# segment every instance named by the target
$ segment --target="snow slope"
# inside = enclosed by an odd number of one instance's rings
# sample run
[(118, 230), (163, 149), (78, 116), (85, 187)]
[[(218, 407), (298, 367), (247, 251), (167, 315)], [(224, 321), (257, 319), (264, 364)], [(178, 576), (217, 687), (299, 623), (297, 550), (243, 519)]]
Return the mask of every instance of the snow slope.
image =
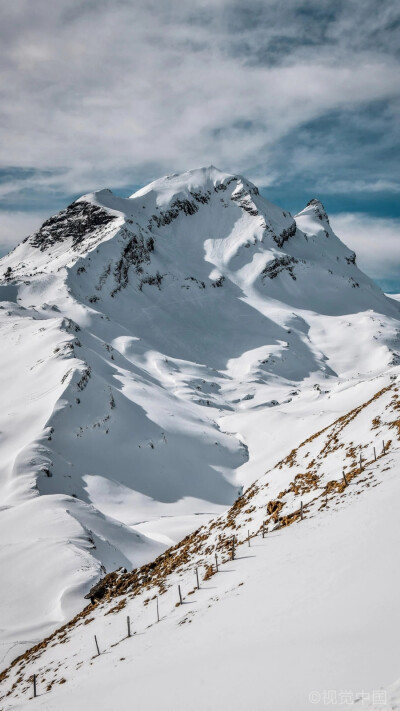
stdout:
[(105, 571), (140, 566), (231, 505), (242, 486), (249, 486), (307, 436), (363, 402), (375, 392), (375, 378), (397, 369), (399, 340), (399, 303), (386, 297), (357, 267), (354, 254), (332, 233), (323, 205), (314, 199), (295, 219), (260, 196), (256, 187), (240, 176), (228, 175), (210, 167), (160, 179), (124, 200), (105, 190), (83, 197), (61, 212), (0, 261), (1, 386), (4, 405), (0, 414), (1, 566), (5, 576), (0, 617), (3, 665), (81, 609), (83, 595)]
[[(375, 391), (363, 403), (302, 443), (251, 486), (229, 511), (207, 524), (148, 566), (110, 579), (101, 599), (87, 607), (77, 618), (14, 664), (4, 677), (2, 687), (4, 709), (32, 707), (32, 674), (37, 674), (37, 708), (63, 710), (69, 708), (126, 708), (134, 698), (136, 706), (147, 711), (160, 709), (245, 708), (295, 709), (299, 711), (335, 704), (371, 703), (399, 677), (398, 574), (393, 555), (399, 540), (400, 528), (398, 513), (399, 481), (400, 397), (396, 373), (374, 378)], [(127, 637), (127, 615), (131, 621), (132, 638)], [(236, 540), (234, 560), (231, 555), (232, 535)], [(97, 656), (95, 634), (101, 653)], [(183, 598), (180, 605), (178, 584)], [(157, 622), (157, 598), (160, 618)], [(200, 585), (197, 589), (196, 567)]]

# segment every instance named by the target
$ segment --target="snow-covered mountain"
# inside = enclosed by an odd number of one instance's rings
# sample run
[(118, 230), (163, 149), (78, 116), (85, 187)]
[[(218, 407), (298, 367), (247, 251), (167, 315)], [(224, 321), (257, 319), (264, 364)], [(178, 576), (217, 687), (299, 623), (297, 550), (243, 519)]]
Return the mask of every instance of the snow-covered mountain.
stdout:
[(104, 190), (83, 197), (52, 218), (0, 262), (1, 387), (3, 405), (0, 415), (0, 564), (3, 574), (3, 602), (0, 613), (3, 665), (81, 609), (84, 595), (100, 576), (121, 566), (131, 569), (147, 562), (216, 515), (221, 515), (236, 499), (242, 487), (248, 487), (309, 436), (375, 395), (377, 377), (397, 372), (400, 326), (400, 304), (384, 295), (356, 265), (355, 256), (333, 232), (322, 204), (313, 199), (296, 218), (268, 202), (248, 180), (209, 167), (158, 180), (124, 200)]

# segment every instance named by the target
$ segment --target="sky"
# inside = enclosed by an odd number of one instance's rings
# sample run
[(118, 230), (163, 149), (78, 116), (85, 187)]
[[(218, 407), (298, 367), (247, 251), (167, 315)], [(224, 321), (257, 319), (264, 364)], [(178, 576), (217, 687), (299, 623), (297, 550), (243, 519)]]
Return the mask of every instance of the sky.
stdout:
[(0, 4), (0, 254), (6, 252), (49, 217), (81, 194), (106, 187), (124, 196), (159, 176), (211, 164), (227, 172), (245, 174), (268, 199), (296, 214), (313, 196), (322, 200), (337, 234), (358, 253), (358, 264), (387, 291), (400, 292), (400, 178), (399, 174), (400, 40), (400, 6), (397, 0), (284, 0), (102, 0), (15, 0)]

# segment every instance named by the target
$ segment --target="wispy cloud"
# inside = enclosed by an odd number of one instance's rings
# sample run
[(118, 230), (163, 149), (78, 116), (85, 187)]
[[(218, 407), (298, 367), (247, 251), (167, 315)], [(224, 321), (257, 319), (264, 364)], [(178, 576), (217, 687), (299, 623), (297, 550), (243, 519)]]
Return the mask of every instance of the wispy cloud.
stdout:
[(385, 192), (396, 193), (400, 193), (400, 182), (379, 179), (374, 181), (360, 180), (333, 180), (325, 179), (320, 182), (320, 187), (323, 192), (327, 194), (332, 193), (336, 194), (345, 193), (365, 192), (370, 193), (380, 193)]
[(396, 280), (400, 291), (400, 219), (375, 218), (363, 213), (343, 213), (330, 216), (330, 221), (333, 229), (343, 242), (357, 253), (357, 265), (371, 277), (377, 280)]
[[(0, 145), (0, 164), (61, 171), (58, 185), (68, 193), (102, 185), (121, 185), (127, 182), (140, 183), (160, 174), (212, 162), (231, 170), (269, 175), (268, 163), (274, 164), (275, 181), (284, 175), (288, 164), (300, 175), (302, 165), (318, 163), (324, 150), (319, 140), (314, 147), (304, 138), (307, 150), (298, 145), (295, 160), (275, 147), (306, 125), (336, 111), (342, 115), (355, 110), (360, 117), (369, 103), (393, 101), (400, 91), (400, 76), (393, 37), (396, 19), (396, 2), (389, 0), (383, 9), (378, 0), (366, 0), (362, 3), (330, 2), (323, 8), (317, 0), (279, 2), (251, 0), (245, 6), (233, 0), (194, 0), (190, 4), (171, 0), (165, 2), (62, 0), (50, 4), (45, 0), (16, 0), (1, 7), (2, 75), (0, 120), (6, 140)], [(377, 179), (388, 180), (385, 174)]]
[(24, 238), (39, 228), (43, 221), (48, 215), (43, 212), (35, 212), (31, 211), (27, 212), (0, 210), (0, 257), (4, 255)]
[[(229, 171), (245, 173), (285, 208), (315, 195), (345, 201), (337, 210), (356, 210), (348, 201), (352, 194), (367, 211), (368, 203), (359, 196), (391, 196), (385, 204), (392, 204), (399, 189), (397, 146), (399, 142), (400, 75), (398, 46), (399, 6), (395, 0), (332, 1), (321, 4), (320, 0), (255, 0), (192, 0), (188, 4), (178, 0), (57, 0), (15, 0), (0, 6), (0, 123), (3, 139), (0, 145), (0, 244), (11, 246), (37, 227), (41, 218), (65, 205), (71, 197), (101, 187), (137, 186), (163, 174), (211, 163)], [(398, 222), (343, 213), (332, 218), (340, 236), (358, 251), (360, 264), (374, 277), (393, 275), (398, 268)]]

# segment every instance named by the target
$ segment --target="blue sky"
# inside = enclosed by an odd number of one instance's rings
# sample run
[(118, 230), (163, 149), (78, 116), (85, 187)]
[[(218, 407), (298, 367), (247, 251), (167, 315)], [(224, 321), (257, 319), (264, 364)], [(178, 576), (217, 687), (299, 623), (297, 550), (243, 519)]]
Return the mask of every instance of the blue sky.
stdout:
[(192, 0), (188, 4), (177, 0), (37, 0), (15, 0), (0, 7), (0, 122), (3, 139), (0, 144), (0, 250), (4, 253), (48, 216), (82, 193), (107, 186), (123, 196), (157, 176), (212, 163), (225, 171), (242, 173), (258, 184), (264, 195), (296, 214), (314, 195), (323, 201), (336, 231), (358, 254), (359, 265), (387, 289), (400, 292), (400, 189), (399, 166), (400, 44), (400, 7), (394, 0), (284, 0), (246, 0)]

